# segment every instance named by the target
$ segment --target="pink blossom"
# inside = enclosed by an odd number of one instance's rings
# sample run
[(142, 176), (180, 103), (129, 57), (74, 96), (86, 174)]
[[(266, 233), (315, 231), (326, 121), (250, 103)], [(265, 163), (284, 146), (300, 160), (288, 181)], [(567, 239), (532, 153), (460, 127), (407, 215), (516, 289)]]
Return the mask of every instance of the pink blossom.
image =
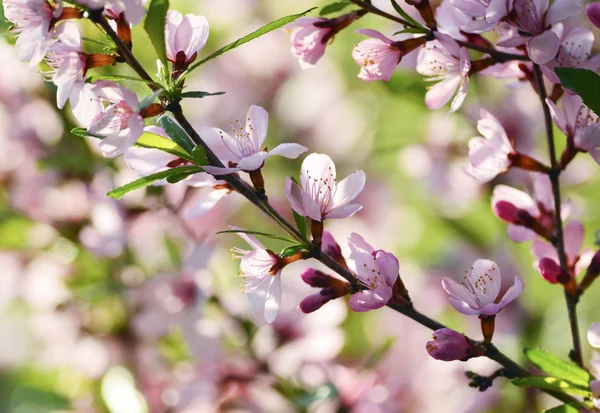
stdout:
[(366, 177), (364, 172), (360, 170), (350, 175), (338, 183), (336, 177), (336, 169), (334, 163), (327, 155), (313, 153), (306, 157), (301, 166), (300, 179), (300, 187), (288, 177), (285, 183), (285, 193), (293, 209), (300, 215), (319, 222), (325, 219), (344, 218), (352, 216), (362, 208), (361, 204), (350, 204), (364, 188)]
[(432, 110), (441, 108), (456, 94), (452, 102), (450, 112), (453, 112), (460, 108), (467, 94), (471, 62), (468, 50), (458, 45), (450, 36), (436, 32), (436, 41), (428, 42), (426, 46), (419, 52), (416, 70), (421, 74), (428, 77), (427, 81), (440, 81), (428, 89), (425, 98), (425, 102), (428, 108)]
[(514, 0), (450, 0), (450, 3), (455, 7), (471, 18), (469, 22), (459, 27), (467, 33), (483, 33), (494, 29), (502, 19), (506, 17), (511, 11), (513, 7)]
[(568, 279), (568, 274), (565, 273), (560, 266), (556, 261), (550, 258), (545, 257), (538, 261), (538, 269), (544, 279), (545, 279), (551, 283), (565, 283)]
[(437, 329), (433, 334), (433, 341), (428, 341), (426, 344), (427, 351), (432, 358), (444, 361), (451, 361), (469, 359), (474, 353), (474, 349), (465, 336), (449, 328)]
[[(279, 261), (278, 257), (271, 251), (266, 249), (254, 236), (242, 233), (238, 234), (252, 247), (251, 251), (236, 248), (234, 249), (235, 257), (241, 260), (240, 267), (241, 272), (240, 274), (243, 284), (243, 291), (246, 295), (251, 306), (259, 310), (263, 311), (265, 320), (270, 324), (275, 320), (280, 306), (281, 298), (281, 270), (276, 268)], [(232, 230), (239, 230), (241, 228), (231, 227)]]
[[(568, 268), (572, 276), (575, 276), (584, 269), (588, 267), (594, 256), (594, 252), (590, 247), (580, 251), (583, 243), (584, 231), (582, 224), (575, 220), (571, 220), (565, 226), (563, 232), (564, 244)], [(560, 266), (559, 256), (553, 245), (541, 240), (535, 240), (531, 247), (532, 253), (538, 261), (533, 265), (543, 274), (539, 263), (545, 258), (551, 259)], [(549, 265), (546, 262), (545, 266)]]
[(142, 116), (138, 113), (136, 109), (139, 105), (138, 97), (131, 91), (120, 85), (110, 81), (101, 80), (93, 85), (93, 90), (98, 100), (108, 105), (94, 116), (88, 128), (88, 132), (93, 135), (105, 136), (100, 142), (99, 146), (104, 156), (111, 157), (115, 157), (125, 152), (125, 150), (133, 145), (143, 133), (144, 123)]
[(132, 24), (139, 24), (146, 13), (144, 5), (147, 0), (78, 0), (79, 3), (92, 9), (98, 9), (105, 8), (105, 12), (113, 16), (118, 16), (124, 12), (128, 22)]
[(305, 70), (314, 66), (320, 58), (324, 55), (328, 40), (326, 37), (331, 33), (331, 27), (317, 27), (315, 23), (327, 22), (329, 19), (320, 18), (301, 17), (294, 22), (284, 27), (284, 30), (291, 34), (292, 42), (292, 53), (299, 61), (301, 68)]
[[(472, 17), (458, 7), (460, 6), (452, 4), (457, 2), (450, 0), (443, 0), (441, 4), (435, 9), (436, 19), (438, 26), (438, 31), (451, 37), (457, 40), (467, 40), (462, 28), (468, 24), (474, 21)], [(470, 3), (480, 4), (479, 2), (468, 1), (464, 3)]]
[(596, 71), (600, 65), (600, 55), (592, 56), (592, 48), (594, 41), (594, 35), (590, 30), (582, 28), (573, 28), (561, 41), (560, 46), (556, 58), (543, 65), (542, 69), (547, 78), (557, 85), (561, 82), (553, 70), (557, 67), (582, 68)]
[(589, 3), (586, 7), (586, 14), (589, 20), (595, 27), (600, 28), (600, 2), (591, 2), (593, 3)]
[(353, 50), (352, 55), (356, 63), (362, 66), (358, 77), (363, 80), (368, 81), (382, 80), (389, 81), (392, 75), (401, 59), (403, 54), (402, 50), (394, 45), (394, 41), (386, 37), (379, 32), (371, 29), (365, 29), (355, 31), (371, 38), (363, 41), (356, 45)]
[(301, 301), (299, 305), (300, 310), (305, 313), (310, 313), (316, 311), (328, 302), (334, 299), (348, 294), (350, 290), (350, 284), (344, 280), (336, 277), (331, 276), (315, 269), (309, 268), (301, 274), (301, 277), (305, 283), (313, 287), (322, 288), (319, 292), (308, 296)]
[(523, 290), (524, 286), (523, 280), (517, 276), (514, 279), (514, 283), (502, 296), (500, 295), (501, 283), (501, 273), (496, 263), (492, 261), (483, 259), (478, 259), (465, 274), (461, 282), (459, 283), (447, 277), (443, 277), (442, 284), (444, 289), (450, 295), (449, 300), (453, 307), (458, 311), (467, 315), (474, 315), (487, 316), (497, 314), (500, 310), (519, 296)]
[(511, 164), (510, 156), (517, 153), (508, 138), (504, 129), (498, 120), (488, 112), (482, 109), (479, 120), (477, 124), (477, 129), (483, 136), (474, 137), (469, 142), (469, 164), (465, 171), (474, 178), (480, 181), (485, 182), (490, 181), (499, 174), (507, 170)]
[(546, 99), (554, 121), (559, 128), (576, 149), (584, 152), (588, 152), (597, 163), (600, 164), (600, 128), (598, 116), (586, 106), (578, 95), (565, 93), (561, 101), (562, 113), (550, 99)]
[(4, 0), (4, 14), (7, 19), (14, 24), (13, 30), (19, 34), (16, 44), (16, 48), (21, 61), (30, 61), (30, 67), (36, 66), (42, 61), (51, 41), (52, 34), (56, 20), (63, 12), (62, 0), (58, 0), (52, 3), (45, 0)]
[(75, 23), (65, 22), (57, 28), (55, 35), (58, 40), (51, 44), (48, 50), (46, 61), (51, 68), (52, 81), (57, 85), (57, 106), (61, 110), (71, 95), (75, 93), (79, 94), (83, 86), (86, 69), (87, 55), (83, 52), (81, 32)]
[(169, 10), (167, 13), (167, 19), (165, 27), (165, 40), (168, 60), (179, 63), (188, 64), (195, 60), (197, 54), (206, 44), (209, 34), (209, 27), (207, 19), (203, 16), (199, 16), (192, 14), (187, 14), (184, 16), (179, 12), (175, 10)]
[(249, 108), (244, 128), (237, 120), (232, 126), (233, 137), (221, 130), (216, 128), (211, 129), (205, 128), (200, 135), (213, 151), (228, 167), (205, 166), (204, 169), (208, 172), (215, 175), (222, 175), (240, 171), (250, 172), (260, 169), (269, 157), (277, 155), (292, 159), (296, 158), (309, 149), (301, 145), (293, 143), (285, 143), (279, 145), (269, 152), (262, 148), (267, 135), (268, 125), (268, 112), (262, 107), (254, 105)]
[(587, 334), (587, 338), (590, 345), (596, 348), (600, 348), (600, 322), (595, 322), (597, 323), (592, 323), (592, 324), (588, 330)]
[(386, 305), (393, 298), (393, 288), (399, 276), (399, 263), (396, 257), (390, 253), (380, 250), (375, 250), (358, 233), (352, 233), (348, 240), (351, 251), (350, 258), (354, 261), (357, 280), (361, 286), (367, 288), (352, 295), (349, 302), (351, 309), (357, 312), (362, 312), (380, 308)]
[(552, 26), (560, 21), (578, 13), (580, 9), (580, 4), (578, 0), (555, 0), (550, 7), (548, 0), (514, 0), (514, 16), (510, 21), (518, 30), (518, 34), (499, 43), (498, 46), (505, 47), (513, 47), (525, 45), (529, 56), (534, 63), (545, 64), (554, 58), (559, 50), (560, 42), (559, 35), (552, 30)]

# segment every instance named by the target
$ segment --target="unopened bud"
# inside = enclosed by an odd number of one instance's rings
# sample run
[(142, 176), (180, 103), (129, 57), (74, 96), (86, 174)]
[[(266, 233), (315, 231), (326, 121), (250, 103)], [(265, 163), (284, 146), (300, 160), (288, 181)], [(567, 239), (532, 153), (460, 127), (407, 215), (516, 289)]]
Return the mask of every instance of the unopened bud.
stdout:
[(323, 231), (321, 250), (325, 253), (330, 256), (336, 261), (342, 265), (346, 267), (346, 263), (339, 245), (334, 238), (332, 234), (328, 231)]
[(334, 298), (336, 298), (327, 293), (327, 289), (323, 289), (318, 293), (310, 295), (302, 300), (299, 305), (299, 307), (302, 312), (307, 314), (315, 311), (321, 308), (325, 304)]
[(600, 274), (600, 250), (596, 252), (596, 253), (592, 259), (588, 267), (585, 275), (580, 284), (578, 288), (580, 294), (588, 288)]
[(551, 283), (564, 283), (568, 281), (569, 275), (564, 272), (560, 265), (550, 258), (545, 257), (539, 261), (538, 266), (540, 272), (543, 278)]
[(523, 219), (528, 217), (522, 213), (524, 212), (531, 217), (527, 212), (517, 207), (513, 204), (509, 202), (505, 201), (497, 201), (493, 206), (493, 210), (496, 215), (501, 219), (506, 222), (519, 225), (523, 225)]
[(435, 359), (445, 361), (451, 361), (460, 360), (464, 361), (472, 357), (475, 352), (474, 348), (465, 336), (451, 329), (443, 328), (433, 332), (433, 341), (426, 342), (426, 348), (429, 355)]
[(588, 18), (592, 24), (598, 28), (600, 28), (600, 2), (595, 2), (588, 4), (586, 7), (586, 13)]

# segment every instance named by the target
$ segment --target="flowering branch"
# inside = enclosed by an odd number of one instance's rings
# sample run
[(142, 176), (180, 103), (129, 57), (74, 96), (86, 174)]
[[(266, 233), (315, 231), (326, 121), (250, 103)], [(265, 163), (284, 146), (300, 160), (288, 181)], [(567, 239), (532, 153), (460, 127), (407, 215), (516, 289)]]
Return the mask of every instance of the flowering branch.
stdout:
[[(544, 112), (545, 129), (548, 146), (551, 168), (549, 173), (554, 199), (555, 219), (556, 223), (555, 234), (551, 239), (558, 253), (559, 261), (561, 268), (568, 274), (568, 265), (564, 242), (563, 224), (561, 214), (561, 199), (559, 178), (561, 172), (561, 168), (557, 160), (554, 140), (552, 119), (549, 107), (546, 101), (546, 91), (541, 70), (539, 64), (533, 64), (534, 74), (538, 92)], [(569, 282), (565, 284), (565, 297), (568, 311), (573, 344), (573, 348), (570, 354), (570, 358), (580, 366), (583, 366), (581, 346), (579, 334), (578, 320), (576, 310), (578, 295), (576, 287), (576, 282), (574, 278), (570, 278)]]

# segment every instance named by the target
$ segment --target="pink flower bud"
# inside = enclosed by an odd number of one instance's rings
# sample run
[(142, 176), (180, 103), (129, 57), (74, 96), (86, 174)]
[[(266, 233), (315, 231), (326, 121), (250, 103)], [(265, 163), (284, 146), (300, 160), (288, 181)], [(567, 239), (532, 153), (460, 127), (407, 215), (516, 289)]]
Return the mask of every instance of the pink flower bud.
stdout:
[(600, 2), (595, 2), (588, 4), (586, 7), (586, 13), (588, 18), (593, 25), (599, 28), (600, 28)]
[(184, 16), (179, 12), (175, 10), (169, 10), (167, 14), (167, 19), (165, 27), (165, 41), (168, 60), (183, 65), (187, 65), (195, 59), (198, 53), (205, 45), (207, 41), (209, 33), (209, 26), (205, 17), (192, 14), (188, 14)]
[(586, 276), (593, 277), (597, 277), (600, 273), (600, 250), (596, 252), (596, 253), (592, 259), (586, 273)]
[(315, 269), (310, 268), (302, 272), (301, 277), (305, 283), (313, 287), (318, 287), (323, 288), (331, 286), (331, 282), (334, 278), (320, 271)]
[(551, 283), (565, 282), (568, 277), (563, 271), (559, 264), (551, 258), (545, 257), (540, 260), (538, 264), (538, 268), (544, 279), (545, 279)]
[(433, 332), (433, 341), (426, 342), (426, 348), (429, 355), (435, 359), (444, 361), (465, 360), (473, 356), (474, 352), (474, 349), (465, 336), (451, 329), (443, 328)]
[(329, 255), (337, 261), (341, 259), (343, 260), (342, 252), (340, 246), (336, 241), (331, 233), (327, 231), (323, 231), (321, 250), (325, 253)]
[(493, 205), (494, 212), (499, 218), (507, 222), (512, 223), (518, 223), (521, 221), (520, 214), (522, 210), (511, 203), (506, 201), (499, 201)]
[(305, 298), (300, 302), (299, 307), (302, 312), (307, 314), (315, 311), (321, 308), (322, 306), (335, 297), (333, 297), (328, 293), (330, 289), (323, 289), (318, 293), (312, 294)]

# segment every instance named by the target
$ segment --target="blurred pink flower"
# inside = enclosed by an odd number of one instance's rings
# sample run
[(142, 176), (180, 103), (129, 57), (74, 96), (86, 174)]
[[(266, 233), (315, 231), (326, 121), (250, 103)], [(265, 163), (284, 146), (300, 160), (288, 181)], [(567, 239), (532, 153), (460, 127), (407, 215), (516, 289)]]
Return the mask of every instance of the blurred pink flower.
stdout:
[(382, 80), (389, 81), (391, 77), (402, 57), (403, 51), (394, 45), (394, 41), (386, 37), (378, 31), (370, 29), (362, 29), (355, 31), (371, 38), (367, 40), (363, 40), (354, 47), (352, 55), (356, 63), (362, 66), (358, 77), (363, 80), (368, 81)]
[(474, 353), (474, 349), (465, 336), (449, 328), (442, 328), (433, 332), (433, 340), (426, 343), (426, 349), (430, 356), (437, 360), (448, 361), (463, 360), (471, 357)]
[(555, 59), (550, 61), (541, 67), (547, 78), (556, 84), (560, 84), (560, 80), (553, 70), (557, 67), (582, 68), (596, 71), (600, 65), (600, 56), (596, 55), (592, 56), (592, 48), (594, 41), (594, 34), (588, 29), (578, 27), (571, 30), (561, 41), (559, 49)]
[[(243, 239), (252, 247), (252, 251), (235, 248), (234, 253), (238, 254), (234, 257), (241, 260), (240, 267), (241, 272), (240, 276), (243, 283), (243, 292), (245, 292), (251, 306), (259, 310), (263, 311), (265, 320), (270, 324), (275, 320), (280, 306), (281, 298), (281, 270), (276, 267), (279, 262), (279, 258), (271, 251), (266, 249), (256, 237), (241, 232), (237, 234)], [(240, 228), (230, 227), (233, 230), (240, 230)]]
[(362, 312), (380, 308), (386, 305), (392, 299), (394, 286), (399, 276), (399, 263), (397, 259), (393, 254), (380, 250), (376, 250), (369, 244), (357, 233), (352, 233), (348, 239), (349, 246), (351, 250), (350, 258), (354, 261), (358, 283), (367, 288), (367, 289), (354, 293), (349, 302), (351, 309), (358, 312)]
[(590, 2), (586, 7), (586, 14), (589, 20), (595, 27), (600, 28), (600, 2)]
[(61, 15), (63, 11), (62, 0), (57, 0), (51, 3), (45, 0), (4, 0), (4, 17), (14, 24), (14, 31), (19, 34), (16, 44), (16, 48), (21, 61), (30, 61), (30, 67), (35, 66), (42, 61), (47, 50), (50, 44), (52, 33), (57, 20)]
[(204, 47), (208, 39), (209, 33), (209, 25), (207, 19), (203, 16), (198, 16), (190, 13), (184, 16), (178, 11), (170, 9), (167, 13), (167, 19), (165, 27), (165, 40), (168, 60), (175, 63), (188, 64), (195, 60), (199, 51)]
[(92, 9), (99, 9), (104, 8), (113, 15), (116, 16), (124, 12), (128, 22), (132, 24), (139, 24), (146, 13), (144, 5), (147, 0), (78, 0), (79, 3)]
[(559, 50), (560, 42), (559, 35), (552, 30), (552, 26), (564, 19), (579, 13), (581, 7), (578, 0), (556, 0), (549, 6), (549, 1), (539, 0), (514, 0), (514, 16), (509, 21), (518, 29), (518, 33), (508, 39), (499, 42), (497, 46), (506, 47), (513, 47), (525, 45), (529, 56), (534, 63), (545, 64), (554, 58)]
[(314, 23), (325, 22), (329, 19), (320, 18), (301, 17), (294, 22), (284, 27), (284, 30), (291, 34), (292, 40), (292, 53), (299, 61), (300, 65), (303, 70), (313, 67), (324, 54), (329, 39), (325, 38), (331, 32), (331, 27), (318, 27)]
[(561, 101), (562, 108), (562, 112), (557, 108), (556, 104), (549, 99), (546, 100), (549, 107), (554, 121), (559, 128), (567, 137), (570, 143), (577, 149), (584, 152), (588, 152), (597, 163), (600, 164), (600, 126), (598, 116), (586, 106), (581, 98), (577, 95), (569, 93), (565, 93)]
[(484, 182), (490, 181), (499, 174), (507, 170), (511, 164), (510, 155), (517, 153), (508, 138), (504, 129), (498, 120), (488, 112), (482, 109), (479, 120), (476, 127), (483, 137), (480, 136), (472, 138), (469, 142), (469, 164), (466, 168), (466, 173), (478, 180)]
[(428, 77), (426, 81), (440, 81), (428, 89), (425, 98), (425, 102), (428, 108), (432, 110), (438, 109), (445, 105), (456, 94), (452, 102), (450, 112), (458, 110), (463, 103), (467, 93), (471, 63), (468, 49), (459, 46), (457, 42), (448, 35), (436, 32), (436, 41), (428, 42), (418, 55), (417, 72)]
[(443, 277), (442, 284), (444, 289), (450, 295), (449, 300), (453, 307), (458, 311), (467, 315), (473, 315), (488, 316), (497, 314), (500, 310), (519, 296), (523, 290), (524, 286), (523, 280), (519, 277), (515, 276), (513, 285), (505, 292), (503, 296), (500, 296), (501, 280), (501, 273), (496, 263), (492, 261), (483, 259), (478, 259), (465, 274), (462, 281), (459, 283), (447, 277)]
[(473, 1), (467, 0), (449, 0), (452, 5), (460, 10), (466, 15), (472, 18), (470, 22), (459, 27), (464, 31), (470, 33), (483, 33), (491, 30), (497, 26), (501, 20), (509, 14), (513, 7), (514, 0), (477, 0)]
[(366, 177), (364, 172), (360, 170), (350, 175), (338, 183), (336, 177), (336, 169), (332, 160), (327, 155), (313, 153), (306, 157), (302, 164), (300, 174), (300, 187), (288, 177), (285, 183), (285, 193), (293, 209), (300, 215), (320, 222), (325, 219), (345, 218), (353, 215), (362, 208), (362, 204), (350, 204), (364, 188)]
[(126, 149), (134, 145), (143, 132), (144, 126), (144, 121), (142, 117), (137, 111), (139, 101), (135, 93), (124, 87), (111, 81), (101, 80), (93, 84), (93, 92), (101, 103), (107, 102), (107, 106), (94, 116), (87, 129), (90, 134), (104, 136), (98, 145), (105, 157), (115, 157), (124, 153)]
[(214, 175), (222, 175), (240, 171), (251, 172), (260, 169), (268, 158), (275, 155), (283, 156), (290, 159), (294, 159), (309, 149), (296, 143), (285, 143), (279, 145), (269, 152), (261, 148), (266, 138), (268, 127), (268, 112), (260, 106), (252, 105), (247, 114), (245, 128), (237, 121), (239, 130), (232, 124), (232, 128), (235, 138), (233, 138), (225, 132), (216, 128), (206, 128), (202, 130), (201, 135), (205, 142), (222, 161), (226, 162), (226, 167), (205, 166), (204, 170)]

